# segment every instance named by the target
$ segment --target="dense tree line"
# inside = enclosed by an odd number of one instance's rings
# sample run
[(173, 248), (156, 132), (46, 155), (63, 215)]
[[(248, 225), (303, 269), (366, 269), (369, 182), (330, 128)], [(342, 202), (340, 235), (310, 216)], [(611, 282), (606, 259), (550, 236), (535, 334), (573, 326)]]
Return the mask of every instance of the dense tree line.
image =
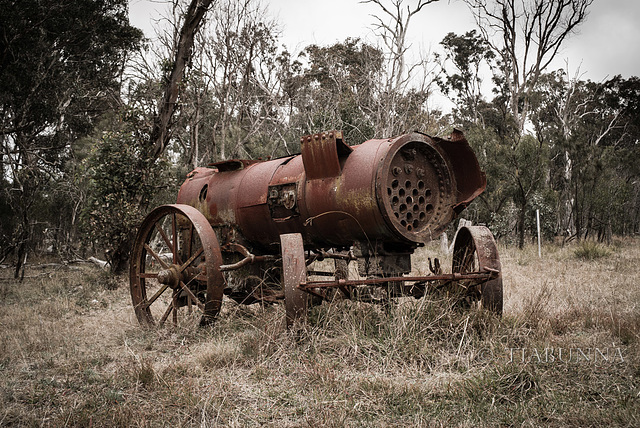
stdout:
[[(2, 147), (0, 263), (11, 259), (18, 274), (30, 250), (50, 251), (67, 258), (103, 250), (115, 271), (122, 270), (134, 231), (147, 209), (161, 203), (171, 203), (180, 182), (191, 167), (225, 159), (275, 157), (297, 152), (299, 136), (331, 129), (344, 129), (347, 142), (357, 144), (374, 137), (387, 137), (414, 130), (442, 136), (455, 127), (463, 129), (488, 175), (488, 189), (468, 210), (467, 217), (490, 226), (499, 238), (523, 244), (534, 229), (535, 210), (541, 211), (545, 235), (549, 237), (610, 239), (612, 234), (630, 235), (640, 232), (639, 134), (640, 79), (615, 77), (603, 82), (584, 81), (548, 67), (562, 43), (585, 18), (591, 0), (558, 1), (466, 0), (478, 23), (478, 29), (461, 35), (447, 34), (436, 57), (416, 61), (408, 57), (407, 30), (413, 17), (435, 0), (408, 2), (402, 0), (368, 1), (380, 9), (375, 21), (378, 43), (352, 38), (329, 46), (308, 45), (295, 54), (280, 46), (280, 31), (257, 0), (176, 3), (155, 41), (143, 40), (141, 32), (128, 24), (126, 0), (58, 0), (50, 2), (0, 0), (2, 35), (0, 42), (0, 138)], [(447, 113), (428, 107), (436, 88), (451, 99), (455, 107)]]
[(1, 0), (0, 5), (0, 141), (2, 149), (1, 212), (0, 261), (12, 253), (15, 257), (17, 276), (31, 248), (48, 235), (53, 243), (68, 246), (75, 238), (78, 215), (83, 208), (84, 190), (77, 179), (80, 173), (73, 153), (81, 149), (77, 143), (90, 134), (104, 114), (120, 108), (121, 76), (128, 54), (136, 49), (142, 33), (128, 24), (127, 0), (88, 0), (44, 2), (36, 0)]

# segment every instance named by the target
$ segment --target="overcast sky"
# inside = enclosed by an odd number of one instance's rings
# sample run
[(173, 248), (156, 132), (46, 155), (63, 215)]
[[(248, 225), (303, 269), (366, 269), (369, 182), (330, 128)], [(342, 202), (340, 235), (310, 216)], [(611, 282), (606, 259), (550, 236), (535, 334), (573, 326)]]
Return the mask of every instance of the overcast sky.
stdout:
[[(627, 77), (640, 75), (640, 0), (595, 0), (590, 9), (588, 18), (579, 29), (565, 44), (553, 69), (564, 68), (567, 60), (572, 76), (579, 66), (583, 80), (601, 81), (618, 74)], [(372, 26), (375, 21), (370, 15), (379, 11), (374, 5), (362, 4), (357, 0), (262, 0), (270, 13), (279, 24), (282, 36), (281, 41), (291, 52), (296, 53), (306, 46), (313, 43), (325, 45), (344, 40), (348, 37), (360, 37), (375, 44)], [(475, 27), (473, 18), (466, 5), (460, 0), (442, 0), (426, 6), (411, 22), (409, 38), (414, 50), (437, 51), (439, 43), (448, 32), (461, 34)], [(159, 0), (130, 0), (131, 24), (143, 29), (148, 36), (152, 35), (152, 25), (160, 10), (165, 8), (166, 3)]]

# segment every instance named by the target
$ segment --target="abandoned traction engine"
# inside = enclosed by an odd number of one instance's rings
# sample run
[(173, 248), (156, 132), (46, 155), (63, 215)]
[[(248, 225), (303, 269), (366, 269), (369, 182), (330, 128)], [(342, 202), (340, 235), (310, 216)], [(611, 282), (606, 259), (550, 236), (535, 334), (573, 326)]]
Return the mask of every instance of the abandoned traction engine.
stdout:
[[(132, 253), (130, 267), (130, 288), (136, 315), (140, 323), (163, 324), (170, 318), (177, 324), (180, 313), (199, 315), (202, 325), (212, 321), (221, 309), (224, 296), (244, 304), (285, 301), (287, 326), (304, 316), (310, 304), (341, 297), (371, 302), (388, 302), (390, 298), (405, 296), (421, 297), (431, 290), (442, 289), (456, 291), (464, 301), (474, 303), (500, 314), (502, 310), (502, 281), (500, 264), (493, 235), (483, 226), (461, 227), (455, 236), (451, 273), (442, 273), (437, 258), (426, 276), (411, 276), (411, 255), (417, 247), (439, 236), (464, 208), (486, 188), (486, 178), (461, 131), (454, 131), (446, 140), (415, 132), (390, 139), (373, 139), (356, 146), (346, 145), (340, 130), (302, 137), (300, 154), (272, 160), (230, 160), (198, 168), (188, 174), (178, 193), (177, 204), (160, 206), (151, 212), (142, 223)], [(349, 269), (350, 262), (357, 262), (357, 269)]]

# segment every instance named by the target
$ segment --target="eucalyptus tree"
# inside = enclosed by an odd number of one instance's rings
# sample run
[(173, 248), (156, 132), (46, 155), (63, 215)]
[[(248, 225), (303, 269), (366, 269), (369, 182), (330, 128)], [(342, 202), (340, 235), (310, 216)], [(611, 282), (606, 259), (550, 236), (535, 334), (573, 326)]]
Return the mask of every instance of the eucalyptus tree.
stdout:
[(580, 239), (594, 232), (602, 239), (610, 239), (612, 233), (631, 233), (638, 228), (638, 180), (640, 172), (636, 161), (640, 152), (637, 142), (640, 137), (638, 122), (640, 111), (640, 80), (636, 77), (627, 79), (617, 76), (604, 82), (581, 81), (577, 77), (569, 78), (565, 72), (559, 71), (542, 76), (534, 99), (532, 119), (537, 135), (549, 141), (551, 162), (550, 185), (558, 194), (558, 228), (566, 238), (575, 237)]
[(554, 60), (566, 39), (572, 35), (587, 18), (587, 10), (594, 0), (465, 0), (474, 14), (477, 25), (485, 41), (498, 57), (504, 78), (509, 109), (515, 120), (521, 133), (523, 133), (530, 113), (531, 96), (540, 77)]
[[(517, 180), (512, 183), (515, 187), (514, 200), (518, 209), (518, 243), (521, 248), (524, 244), (524, 233), (526, 213), (531, 204), (531, 198), (542, 183), (540, 180), (545, 164), (542, 160), (547, 149), (545, 140), (538, 140), (538, 144), (530, 147), (519, 148), (520, 143), (529, 146), (529, 127), (532, 108), (532, 98), (541, 77), (556, 57), (565, 40), (577, 30), (587, 17), (587, 10), (594, 0), (465, 0), (472, 11), (483, 38), (496, 55), (499, 72), (493, 77), (497, 85), (498, 95), (497, 99), (502, 99), (508, 114), (512, 119), (516, 126), (506, 142), (512, 151), (505, 160), (513, 170), (513, 175)], [(523, 178), (528, 176), (535, 181), (527, 183), (523, 182)], [(533, 157), (528, 154), (532, 148), (539, 152)], [(525, 159), (542, 161), (531, 164)], [(536, 169), (536, 174), (529, 174)]]
[(2, 218), (2, 248), (14, 247), (17, 258), (15, 276), (19, 275), (32, 241), (33, 224), (41, 220), (48, 210), (33, 210), (48, 197), (44, 192), (50, 183), (65, 179), (65, 160), (71, 156), (73, 143), (91, 131), (100, 115), (119, 103), (119, 80), (127, 55), (137, 48), (142, 33), (129, 24), (127, 0), (54, 0), (46, 2), (31, 0), (18, 1), (0, 0), (0, 27), (3, 35), (0, 40), (0, 142), (2, 149), (2, 175), (4, 196), (11, 208), (10, 218)]
[(210, 8), (214, 5), (214, 0), (191, 0), (187, 3), (176, 0), (173, 4), (173, 15), (169, 21), (171, 28), (164, 39), (164, 56), (158, 59), (160, 76), (152, 70), (153, 61), (139, 55), (133, 79), (129, 81), (126, 102), (117, 111), (105, 118), (104, 126), (100, 135), (94, 135), (94, 150), (85, 163), (88, 177), (90, 194), (84, 212), (85, 225), (91, 240), (105, 250), (105, 255), (113, 273), (121, 273), (126, 269), (131, 245), (135, 236), (136, 228), (154, 197), (173, 182), (167, 178), (168, 150), (180, 129), (179, 123), (181, 107), (184, 102), (185, 84), (193, 59), (194, 41)]
[[(379, 93), (377, 100), (376, 135), (389, 136), (408, 131), (407, 126), (414, 123), (406, 123), (403, 119), (408, 115), (415, 114), (415, 109), (424, 110), (431, 94), (432, 72), (429, 68), (429, 62), (427, 58), (422, 58), (417, 61), (410, 61), (407, 54), (411, 47), (408, 37), (411, 20), (427, 6), (440, 0), (419, 0), (415, 3), (404, 0), (362, 0), (361, 3), (368, 3), (376, 5), (379, 11), (373, 15), (375, 22), (374, 27), (378, 40), (382, 41), (381, 48), (385, 56), (385, 72), (379, 88)], [(420, 128), (425, 130), (430, 125), (424, 124)], [(422, 117), (430, 118), (428, 114)]]
[(457, 119), (470, 124), (482, 124), (482, 118), (479, 113), (480, 105), (483, 100), (482, 85), (484, 68), (491, 69), (494, 65), (495, 53), (475, 29), (467, 32), (463, 35), (458, 35), (449, 32), (440, 43), (444, 50), (444, 55), (436, 53), (435, 57), (439, 63), (440, 71), (436, 81), (441, 90), (454, 104), (454, 111)]
[(382, 52), (377, 48), (358, 39), (346, 39), (345, 41), (326, 46), (308, 45), (298, 58), (297, 71), (288, 75), (285, 84), (288, 88), (287, 96), (291, 97), (292, 113), (290, 121), (291, 131), (299, 135), (318, 132), (318, 130), (341, 129), (345, 131), (345, 138), (351, 144), (358, 144), (374, 136), (375, 122), (377, 111), (376, 98), (383, 65)]
[(205, 141), (194, 134), (189, 138), (191, 151), (196, 150), (199, 158), (207, 161), (222, 160), (235, 157), (268, 156), (274, 148), (269, 139), (280, 132), (283, 116), (281, 101), (282, 88), (278, 75), (278, 45), (279, 33), (276, 25), (267, 15), (266, 9), (258, 0), (221, 0), (212, 11), (196, 41), (195, 47), (197, 54), (193, 62), (190, 108), (184, 112), (190, 114), (189, 129), (195, 129), (199, 125), (199, 131), (208, 137)]

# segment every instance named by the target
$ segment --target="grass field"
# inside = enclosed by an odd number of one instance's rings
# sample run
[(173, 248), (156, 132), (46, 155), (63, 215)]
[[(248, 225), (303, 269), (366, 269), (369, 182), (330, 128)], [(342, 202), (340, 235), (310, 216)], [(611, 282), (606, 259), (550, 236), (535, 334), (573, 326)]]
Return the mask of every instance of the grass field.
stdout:
[[(0, 269), (0, 426), (67, 426), (98, 427), (129, 426), (274, 426), (564, 426), (640, 426), (640, 240), (619, 240), (611, 248), (588, 245), (544, 248), (543, 259), (538, 259), (537, 248), (500, 248), (505, 285), (505, 312), (502, 320), (479, 310), (459, 310), (443, 298), (407, 299), (389, 308), (353, 302), (328, 303), (313, 310), (306, 328), (295, 338), (285, 332), (283, 306), (247, 307), (225, 301), (223, 312), (215, 326), (200, 329), (195, 324), (143, 330), (134, 318), (126, 278), (115, 279), (90, 266), (57, 269), (30, 267), (22, 284), (11, 280), (11, 269)], [(425, 272), (424, 254), (414, 258), (415, 270)], [(438, 253), (437, 242), (423, 254)]]

